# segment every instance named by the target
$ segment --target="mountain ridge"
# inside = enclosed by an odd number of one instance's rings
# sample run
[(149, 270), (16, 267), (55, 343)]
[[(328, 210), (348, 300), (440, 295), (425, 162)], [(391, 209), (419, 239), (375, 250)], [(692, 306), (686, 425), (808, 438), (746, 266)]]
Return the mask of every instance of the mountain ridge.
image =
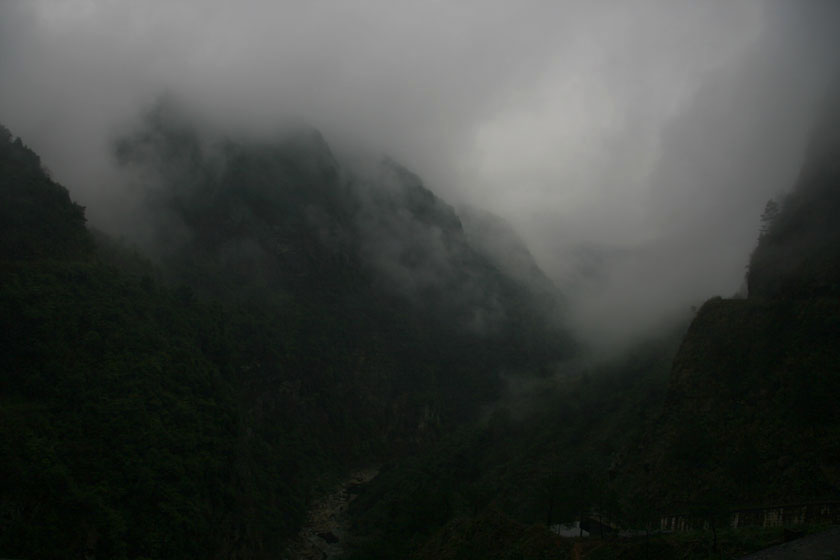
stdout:
[[(441, 431), (472, 417), (499, 391), (501, 370), (511, 366), (524, 373), (547, 357), (569, 355), (568, 346), (497, 345), (490, 330), (472, 329), (461, 317), (482, 299), (457, 301), (446, 290), (470, 290), (469, 278), (517, 294), (526, 292), (467, 246), (456, 215), (411, 175), (395, 170), (409, 202), (384, 190), (395, 214), (379, 213), (378, 230), (397, 233), (399, 266), (410, 272), (442, 266), (454, 274), (444, 283), (431, 282), (414, 302), (400, 289), (384, 290), (390, 278), (361, 261), (356, 226), (350, 220), (360, 209), (321, 135), (305, 134), (283, 144), (251, 145), (223, 142), (208, 149), (226, 160), (207, 159), (186, 121), (177, 120), (170, 137), (153, 128), (129, 150), (126, 143), (116, 148), (124, 162), (151, 157), (160, 167), (140, 176), (153, 180), (152, 207), (162, 211), (164, 251), (155, 263), (85, 227), (83, 210), (44, 172), (36, 155), (4, 132), (0, 140), (0, 195), (19, 221), (3, 222), (16, 237), (4, 237), (0, 283), (0, 445), (6, 458), (0, 470), (0, 549), (12, 555), (62, 558), (69, 554), (119, 558), (239, 556), (274, 558), (303, 521), (307, 502), (348, 468), (384, 456), (397, 456), (437, 438)], [(436, 246), (411, 237), (414, 231), (429, 233)], [(440, 247), (450, 251), (440, 263), (432, 250)]]

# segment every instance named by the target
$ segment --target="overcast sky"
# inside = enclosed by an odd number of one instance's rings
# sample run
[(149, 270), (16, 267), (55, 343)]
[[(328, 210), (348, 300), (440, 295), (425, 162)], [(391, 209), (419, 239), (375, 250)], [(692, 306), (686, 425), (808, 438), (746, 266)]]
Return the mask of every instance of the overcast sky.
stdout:
[(132, 207), (109, 160), (108, 141), (162, 91), (174, 93), (225, 125), (267, 131), (292, 118), (314, 124), (338, 148), (389, 154), (423, 176), (430, 188), (454, 203), (475, 204), (506, 217), (523, 236), (544, 268), (569, 292), (573, 316), (582, 330), (620, 337), (643, 330), (666, 315), (738, 289), (766, 199), (791, 187), (814, 109), (837, 63), (838, 3), (833, 1), (719, 0), (512, 1), (280, 0), (0, 0), (0, 120), (38, 152), (53, 173), (87, 209), (91, 222), (114, 231)]

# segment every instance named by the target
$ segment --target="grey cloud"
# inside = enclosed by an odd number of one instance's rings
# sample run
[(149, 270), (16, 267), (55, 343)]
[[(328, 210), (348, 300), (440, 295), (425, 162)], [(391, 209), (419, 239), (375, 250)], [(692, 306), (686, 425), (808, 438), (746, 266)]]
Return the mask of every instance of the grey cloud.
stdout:
[(285, 121), (302, 121), (321, 129), (339, 154), (387, 153), (422, 176), (426, 185), (452, 202), (487, 208), (511, 221), (557, 284), (564, 288), (581, 331), (619, 340), (712, 295), (736, 291), (755, 238), (763, 202), (792, 184), (816, 101), (837, 61), (838, 13), (834, 2), (636, 0), (632, 2), (474, 1), (440, 3), (375, 0), (354, 2), (182, 0), (178, 1), (7, 0), (0, 5), (0, 120), (39, 152), (54, 174), (89, 211), (91, 222), (117, 232), (138, 212), (139, 201), (111, 160), (110, 141), (162, 91), (171, 91), (219, 128), (266, 135)]

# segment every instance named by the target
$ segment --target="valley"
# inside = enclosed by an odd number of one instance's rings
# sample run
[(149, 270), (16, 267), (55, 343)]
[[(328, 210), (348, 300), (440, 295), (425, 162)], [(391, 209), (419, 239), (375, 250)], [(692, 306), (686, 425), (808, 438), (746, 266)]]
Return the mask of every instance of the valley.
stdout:
[(840, 3), (829, 1), (740, 0), (736, 2), (587, 1), (365, 2), (2, 0), (0, 15), (0, 558), (55, 560), (702, 560), (840, 557), (840, 86)]

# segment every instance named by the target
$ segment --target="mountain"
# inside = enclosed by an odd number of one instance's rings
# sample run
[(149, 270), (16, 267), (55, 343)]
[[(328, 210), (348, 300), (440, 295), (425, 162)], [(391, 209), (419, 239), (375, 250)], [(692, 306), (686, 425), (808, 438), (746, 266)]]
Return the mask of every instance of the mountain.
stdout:
[[(814, 131), (797, 184), (781, 203), (768, 204), (761, 233), (748, 270), (749, 298), (730, 300), (715, 298), (701, 306), (674, 360), (664, 412), (655, 429), (649, 432), (636, 468), (639, 480), (649, 477), (645, 485), (654, 493), (661, 507), (673, 510), (708, 509), (826, 499), (840, 498), (840, 412), (833, 399), (840, 391), (840, 306), (836, 300), (840, 283), (840, 230), (835, 219), (840, 211), (840, 144), (837, 100), (833, 99)], [(649, 475), (641, 474), (641, 463), (648, 464)]]
[(489, 212), (464, 204), (459, 211), (466, 236), (475, 248), (489, 259), (502, 271), (526, 287), (533, 296), (560, 321), (564, 318), (566, 303), (563, 296), (553, 282), (539, 266), (524, 241), (510, 224), (500, 217)]
[(261, 141), (207, 135), (175, 107), (161, 103), (115, 145), (115, 153), (146, 190), (150, 234), (140, 240), (150, 257), (85, 227), (84, 212), (45, 171), (36, 155), (4, 129), (0, 135), (0, 197), (3, 215), (0, 272), (0, 550), (5, 555), (42, 558), (277, 557), (305, 519), (307, 503), (349, 469), (432, 444), (443, 433), (472, 418), (501, 390), (503, 373), (537, 376), (574, 351), (567, 332), (546, 315), (524, 286), (470, 244), (454, 210), (425, 187), (417, 176), (387, 159), (366, 176), (343, 169), (319, 133), (306, 128)]
[(653, 488), (660, 508), (680, 512), (715, 501), (723, 508), (832, 499), (840, 497), (840, 418), (833, 398), (840, 390), (840, 351), (835, 342), (840, 334), (840, 306), (834, 301), (804, 300), (714, 300), (702, 306), (688, 331), (674, 362), (664, 412), (645, 444), (645, 461), (650, 465)]
[[(82, 209), (42, 169), (35, 154), (7, 133), (0, 140), (0, 159), (3, 163), (2, 197), (15, 220), (0, 260), (0, 452), (4, 458), (0, 467), (0, 550), (11, 556), (47, 558), (88, 557), (109, 558), (227, 556), (242, 554), (257, 558), (278, 550), (304, 517), (306, 502), (317, 480), (350, 448), (369, 449), (357, 436), (365, 431), (356, 424), (344, 425), (312, 393), (301, 397), (300, 383), (289, 376), (278, 378), (274, 391), (257, 397), (248, 391), (263, 372), (256, 349), (279, 337), (279, 325), (254, 312), (195, 299), (187, 286), (168, 286), (155, 280), (156, 270), (126, 249), (86, 231)], [(294, 369), (300, 362), (288, 353), (271, 365)], [(259, 413), (271, 399), (283, 402), (269, 418)], [(365, 434), (369, 443), (382, 433)], [(341, 435), (329, 430), (335, 424)]]
[[(546, 306), (546, 298), (496, 256), (483, 250), (465, 231), (460, 215), (425, 186), (419, 177), (388, 158), (361, 171), (341, 164), (317, 130), (299, 129), (259, 140), (234, 138), (206, 131), (166, 100), (152, 109), (116, 146), (117, 157), (151, 184), (152, 216), (159, 221), (157, 250), (177, 279), (216, 297), (241, 299), (263, 306), (268, 298), (312, 305), (347, 325), (347, 332), (377, 331), (390, 348), (405, 348), (406, 382), (429, 383), (429, 374), (416, 371), (418, 362), (426, 372), (447, 364), (447, 375), (437, 374), (447, 394), (463, 393), (454, 411), (497, 394), (499, 371), (532, 371), (546, 368), (571, 356), (575, 347), (555, 308)], [(471, 380), (452, 373), (457, 371), (483, 372)], [(524, 248), (534, 276), (533, 260)]]

